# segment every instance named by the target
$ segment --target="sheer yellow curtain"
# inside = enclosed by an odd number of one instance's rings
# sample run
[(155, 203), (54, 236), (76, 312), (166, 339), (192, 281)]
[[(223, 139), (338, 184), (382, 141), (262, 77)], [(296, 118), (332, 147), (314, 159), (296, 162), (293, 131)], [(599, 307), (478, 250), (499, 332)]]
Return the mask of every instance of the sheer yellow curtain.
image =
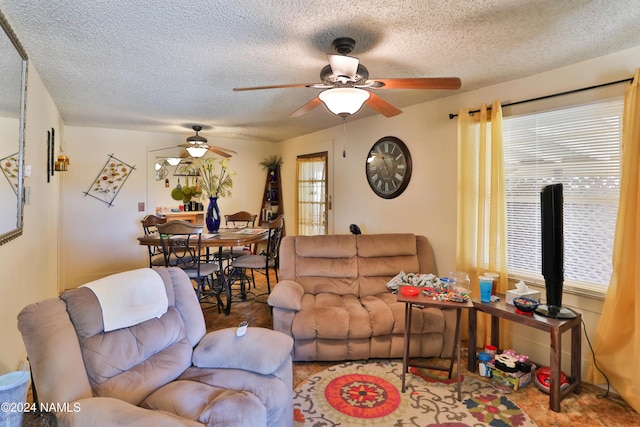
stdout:
[[(612, 263), (613, 271), (603, 309), (594, 340), (594, 348), (597, 365), (607, 376), (611, 385), (636, 411), (640, 412), (640, 322), (640, 138), (640, 97), (638, 93), (638, 87), (640, 79), (640, 69), (637, 69), (632, 84), (626, 89), (623, 118), (620, 199), (616, 225)], [(591, 360), (586, 380), (599, 384), (605, 382), (603, 375), (595, 369)]]
[(296, 201), (297, 235), (320, 235), (327, 234), (327, 153), (316, 153), (298, 157), (296, 162), (297, 166), (297, 188)]
[[(507, 235), (502, 126), (502, 112), (500, 103), (495, 100), (490, 110), (483, 104), (479, 113), (470, 115), (468, 110), (460, 110), (458, 117), (458, 212), (456, 269), (470, 274), (472, 295), (479, 298), (479, 286), (478, 277), (488, 271), (498, 272), (500, 276), (497, 292), (504, 294), (507, 289)], [(478, 345), (483, 346), (490, 343), (491, 333), (490, 316), (478, 312)], [(505, 349), (510, 346), (509, 322), (500, 322), (500, 348)], [(467, 330), (463, 324), (463, 331)]]

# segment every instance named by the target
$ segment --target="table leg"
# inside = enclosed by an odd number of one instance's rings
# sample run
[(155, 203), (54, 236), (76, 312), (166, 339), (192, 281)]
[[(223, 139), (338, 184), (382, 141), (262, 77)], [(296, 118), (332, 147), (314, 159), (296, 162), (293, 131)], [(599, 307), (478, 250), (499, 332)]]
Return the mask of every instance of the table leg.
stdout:
[(571, 329), (571, 373), (573, 381), (577, 381), (578, 384), (574, 390), (575, 393), (579, 394), (581, 391), (581, 324), (579, 323)]
[(475, 372), (476, 368), (477, 330), (477, 311), (473, 308), (469, 309), (468, 332), (468, 370), (471, 372)]
[(499, 337), (500, 321), (499, 317), (491, 315), (491, 344), (495, 346), (496, 348), (500, 348), (499, 343)]
[[(456, 309), (456, 318), (457, 316), (456, 324), (455, 339), (454, 350), (456, 354), (457, 362), (457, 385), (458, 401), (461, 401), (461, 369), (462, 371), (461, 362), (461, 357), (460, 353), (461, 345), (461, 333), (460, 329), (461, 315), (461, 309)], [(450, 367), (449, 378), (451, 378), (451, 369)], [(452, 365), (453, 363), (453, 356), (452, 358)]]
[(405, 303), (405, 320), (404, 343), (403, 362), (402, 383), (401, 390), (403, 394), (405, 391), (405, 378), (408, 371), (409, 363), (410, 339), (411, 318), (412, 304), (410, 303)]
[(550, 400), (549, 405), (550, 409), (556, 412), (560, 412), (560, 405), (561, 397), (560, 390), (561, 356), (561, 338), (562, 334), (557, 328), (553, 328), (550, 333), (551, 338), (550, 341)]
[(225, 308), (224, 313), (227, 317), (230, 313), (231, 301), (232, 300), (229, 280), (228, 279), (224, 272), (223, 259), (223, 248), (219, 247), (218, 253), (219, 269), (220, 279), (222, 283), (222, 291), (227, 294), (227, 305)]

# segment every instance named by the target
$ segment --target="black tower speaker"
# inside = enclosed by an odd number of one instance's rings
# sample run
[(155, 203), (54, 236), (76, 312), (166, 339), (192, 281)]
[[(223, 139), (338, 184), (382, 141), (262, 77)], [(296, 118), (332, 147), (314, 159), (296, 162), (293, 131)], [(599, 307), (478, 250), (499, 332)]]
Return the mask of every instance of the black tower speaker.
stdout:
[(559, 183), (543, 187), (541, 191), (541, 237), (542, 259), (542, 274), (545, 279), (546, 303), (538, 306), (536, 313), (549, 317), (566, 319), (576, 317), (575, 313), (569, 309), (562, 307), (562, 300), (564, 273), (564, 246), (563, 223), (563, 185)]

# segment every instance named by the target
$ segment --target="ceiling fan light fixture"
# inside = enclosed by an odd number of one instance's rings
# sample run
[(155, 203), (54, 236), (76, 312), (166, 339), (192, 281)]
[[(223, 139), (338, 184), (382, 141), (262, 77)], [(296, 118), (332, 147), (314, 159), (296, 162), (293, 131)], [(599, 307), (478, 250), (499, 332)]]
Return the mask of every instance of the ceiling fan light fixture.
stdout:
[(181, 159), (178, 157), (170, 157), (166, 158), (167, 163), (172, 166), (176, 166), (180, 163)]
[(203, 129), (201, 128), (203, 127), (195, 125), (197, 126), (192, 126), (192, 128), (196, 133), (196, 134), (187, 138), (186, 141), (191, 144), (205, 144), (208, 142), (206, 138), (203, 137), (198, 134), (199, 131)]
[(208, 151), (208, 147), (199, 145), (193, 145), (195, 146), (187, 147), (186, 149), (190, 156), (195, 158), (199, 158), (204, 156), (207, 152)]
[(188, 143), (193, 144), (202, 144), (207, 143), (207, 139), (203, 137), (196, 134), (196, 135), (188, 137), (187, 140)]
[(360, 110), (362, 106), (370, 97), (370, 93), (365, 90), (354, 88), (332, 88), (324, 91), (319, 94), (319, 98), (332, 113), (341, 116), (354, 114)]

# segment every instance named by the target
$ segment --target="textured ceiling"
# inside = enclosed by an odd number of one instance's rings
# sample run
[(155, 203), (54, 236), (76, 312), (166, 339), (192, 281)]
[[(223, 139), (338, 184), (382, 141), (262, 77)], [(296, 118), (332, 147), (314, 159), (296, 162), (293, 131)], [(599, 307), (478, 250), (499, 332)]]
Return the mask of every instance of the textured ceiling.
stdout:
[[(0, 8), (20, 39), (68, 125), (91, 126), (188, 134), (192, 124), (204, 125), (203, 136), (281, 140), (340, 124), (341, 120), (322, 107), (296, 119), (287, 116), (318, 94), (318, 88), (292, 88), (233, 93), (233, 87), (317, 82), (334, 38), (353, 37), (357, 43), (353, 53), (369, 70), (371, 78), (460, 76), (463, 87), (457, 91), (421, 90), (387, 90), (376, 93), (401, 108), (418, 103), (541, 72), (640, 45), (640, 3), (636, 0), (462, 0), (370, 0), (366, 1), (190, 0), (0, 0)], [(369, 107), (363, 107), (358, 117), (375, 114)]]

